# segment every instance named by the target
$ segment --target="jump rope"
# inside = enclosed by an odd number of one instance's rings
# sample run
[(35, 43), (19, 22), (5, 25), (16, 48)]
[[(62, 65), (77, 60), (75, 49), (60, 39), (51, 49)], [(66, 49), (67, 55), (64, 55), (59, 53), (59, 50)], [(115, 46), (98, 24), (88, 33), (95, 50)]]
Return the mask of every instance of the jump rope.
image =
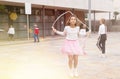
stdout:
[[(70, 11), (67, 11), (63, 13), (59, 16), (57, 18), (53, 23), (52, 26), (53, 29), (55, 24), (63, 15), (64, 15), (68, 13), (72, 14), (70, 15), (76, 15), (74, 14)], [(87, 25), (81, 21), (78, 17), (76, 17), (78, 21), (82, 24), (86, 26), (87, 29), (89, 29)], [(90, 33), (90, 30), (89, 31)]]

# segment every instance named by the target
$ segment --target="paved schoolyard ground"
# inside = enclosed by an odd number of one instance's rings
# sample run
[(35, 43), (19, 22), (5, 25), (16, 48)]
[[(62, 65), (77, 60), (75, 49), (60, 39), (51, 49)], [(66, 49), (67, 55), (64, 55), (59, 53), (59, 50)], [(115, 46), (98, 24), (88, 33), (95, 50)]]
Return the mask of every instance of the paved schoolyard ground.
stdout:
[[(75, 78), (72, 78), (68, 76), (68, 72), (67, 57), (61, 54), (60, 49), (62, 45), (64, 40), (63, 37), (50, 37), (43, 40), (42, 38), (40, 43), (34, 43), (31, 39), (29, 42), (25, 40), (21, 40), (17, 41), (9, 42), (6, 44), (7, 41), (3, 43), (4, 42), (0, 42), (0, 79), (120, 79), (120, 55), (120, 50), (119, 52), (120, 46), (120, 32), (111, 32), (109, 33), (108, 34), (108, 38), (106, 46), (106, 53), (107, 57), (106, 58), (102, 58), (100, 57), (101, 53), (96, 46), (97, 38), (97, 34), (91, 34), (91, 36), (87, 39), (86, 46), (87, 55), (85, 56), (79, 56), (79, 63), (78, 67), (79, 73), (79, 77)], [(21, 43), (19, 42), (24, 41)]]

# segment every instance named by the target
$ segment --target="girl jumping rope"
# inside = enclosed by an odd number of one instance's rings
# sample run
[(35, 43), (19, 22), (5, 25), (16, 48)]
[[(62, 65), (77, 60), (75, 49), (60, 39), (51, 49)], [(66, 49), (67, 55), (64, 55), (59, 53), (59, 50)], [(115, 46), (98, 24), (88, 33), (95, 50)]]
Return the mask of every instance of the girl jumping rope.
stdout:
[(78, 24), (78, 20), (76, 16), (75, 15), (71, 15), (67, 22), (67, 27), (66, 25), (63, 32), (57, 30), (52, 26), (53, 31), (58, 34), (61, 35), (66, 36), (64, 44), (62, 48), (62, 52), (63, 54), (67, 54), (68, 56), (68, 63), (70, 72), (70, 76), (73, 77), (74, 76), (78, 76), (78, 69), (77, 71), (78, 63), (78, 57), (79, 55), (84, 53), (82, 50), (82, 49), (79, 44), (79, 39), (78, 41), (80, 27), (76, 24)]

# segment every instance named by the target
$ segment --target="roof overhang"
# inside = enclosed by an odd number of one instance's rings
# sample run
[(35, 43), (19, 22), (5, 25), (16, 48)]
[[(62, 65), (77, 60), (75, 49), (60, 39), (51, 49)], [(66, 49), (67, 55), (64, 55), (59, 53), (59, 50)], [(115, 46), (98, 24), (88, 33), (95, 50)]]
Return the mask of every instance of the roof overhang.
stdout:
[[(42, 8), (44, 6), (44, 8), (51, 9), (62, 10), (60, 9), (65, 10), (72, 10), (73, 9), (79, 11), (84, 11), (86, 14), (88, 11), (88, 9), (83, 9), (73, 8), (63, 7), (55, 6), (43, 5), (36, 4), (32, 4), (32, 8)], [(22, 3), (18, 2), (20, 3), (17, 2), (13, 2), (5, 1), (0, 1), (0, 4), (3, 5), (17, 6), (21, 6), (24, 7), (25, 5), (25, 3), (20, 2)], [(91, 10), (91, 13), (95, 13), (93, 12), (98, 13), (105, 13), (110, 11), (106, 11), (96, 10)]]

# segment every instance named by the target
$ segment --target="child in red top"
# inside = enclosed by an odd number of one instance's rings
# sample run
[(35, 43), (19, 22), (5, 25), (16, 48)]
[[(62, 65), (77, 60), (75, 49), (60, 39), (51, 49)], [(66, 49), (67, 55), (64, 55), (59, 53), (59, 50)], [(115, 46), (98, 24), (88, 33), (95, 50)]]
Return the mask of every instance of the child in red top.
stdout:
[(34, 42), (37, 42), (35, 41), (39, 42), (39, 29), (35, 23), (34, 28), (35, 26), (34, 31)]

